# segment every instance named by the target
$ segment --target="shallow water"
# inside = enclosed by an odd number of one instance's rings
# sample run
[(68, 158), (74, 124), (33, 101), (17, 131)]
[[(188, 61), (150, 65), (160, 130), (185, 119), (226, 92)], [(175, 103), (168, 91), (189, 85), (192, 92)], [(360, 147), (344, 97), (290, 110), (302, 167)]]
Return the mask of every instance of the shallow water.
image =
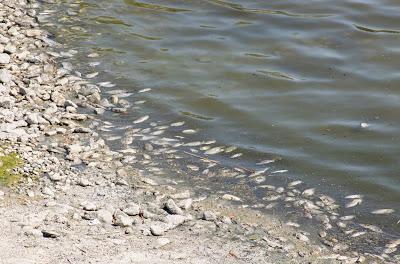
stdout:
[[(234, 161), (244, 167), (256, 169), (255, 163), (265, 159), (276, 159), (272, 170), (289, 170), (273, 176), (301, 180), (323, 192), (333, 195), (344, 202), (344, 195), (357, 193), (365, 196), (365, 202), (351, 211), (363, 219), (384, 224), (388, 230), (399, 230), (400, 179), (398, 166), (400, 157), (400, 72), (400, 49), (399, 2), (394, 0), (358, 1), (286, 1), (222, 1), (218, 0), (200, 1), (185, 1), (84, 0), (80, 1), (64, 1), (70, 8), (70, 13), (58, 14), (59, 29), (56, 33), (55, 39), (81, 51), (99, 53), (101, 57), (88, 59), (103, 63), (95, 70), (102, 73), (94, 80), (115, 82), (117, 86), (109, 89), (121, 89), (134, 92), (149, 87), (152, 91), (125, 98), (129, 101), (146, 100), (144, 111), (156, 120), (186, 121), (186, 129), (196, 129), (198, 133), (190, 136), (193, 140), (216, 139), (219, 145), (237, 146), (244, 155)], [(133, 110), (122, 121), (119, 115), (109, 115), (110, 120), (124, 124), (130, 124), (142, 116)], [(380, 216), (370, 215), (371, 211), (380, 208), (394, 208), (395, 214)], [(228, 164), (234, 163), (228, 156), (218, 158)], [(86, 73), (96, 71), (86, 66)], [(369, 127), (361, 127), (360, 123), (367, 123)]]

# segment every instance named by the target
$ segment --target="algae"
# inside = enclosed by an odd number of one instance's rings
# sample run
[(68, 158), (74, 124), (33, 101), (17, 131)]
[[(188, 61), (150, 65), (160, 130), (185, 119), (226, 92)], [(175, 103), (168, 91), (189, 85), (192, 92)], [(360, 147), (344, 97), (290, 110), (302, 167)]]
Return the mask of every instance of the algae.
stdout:
[(18, 182), (21, 176), (20, 174), (14, 172), (14, 168), (15, 169), (22, 166), (23, 162), (22, 160), (17, 153), (9, 153), (11, 154), (7, 154), (0, 156), (0, 184), (2, 184), (8, 186), (12, 185)]

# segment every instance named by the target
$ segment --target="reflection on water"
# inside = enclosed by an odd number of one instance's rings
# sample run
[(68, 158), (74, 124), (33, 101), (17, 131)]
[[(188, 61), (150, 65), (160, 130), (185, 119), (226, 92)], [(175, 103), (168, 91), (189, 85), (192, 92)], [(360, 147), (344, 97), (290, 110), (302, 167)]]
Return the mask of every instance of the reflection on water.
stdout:
[[(316, 185), (328, 193), (361, 193), (371, 202), (362, 204), (354, 213), (359, 214), (370, 212), (374, 208), (393, 208), (397, 210), (387, 224), (390, 228), (399, 228), (394, 219), (398, 217), (400, 196), (399, 158), (400, 154), (400, 111), (399, 34), (399, 2), (394, 0), (378, 1), (308, 1), (249, 1), (237, 0), (233, 1), (209, 0), (200, 1), (156, 0), (86, 0), (75, 2), (80, 11), (73, 27), (60, 28), (57, 38), (87, 50), (99, 52), (102, 56), (100, 69), (111, 78), (116, 78), (118, 89), (137, 90), (147, 87), (154, 89), (147, 96), (149, 111), (161, 118), (182, 119), (206, 136), (228, 146), (235, 145), (246, 151), (240, 162), (249, 167), (266, 156), (282, 158), (275, 166), (290, 170), (288, 176)], [(370, 125), (364, 128), (359, 125), (364, 122)]]

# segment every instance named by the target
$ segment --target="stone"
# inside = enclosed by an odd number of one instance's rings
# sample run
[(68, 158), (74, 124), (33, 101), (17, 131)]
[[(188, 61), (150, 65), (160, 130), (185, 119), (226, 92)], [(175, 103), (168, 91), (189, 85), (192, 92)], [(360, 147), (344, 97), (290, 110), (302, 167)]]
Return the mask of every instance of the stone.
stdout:
[(10, 54), (15, 53), (17, 49), (15, 46), (10, 43), (8, 43), (4, 48), (4, 52)]
[(12, 75), (10, 74), (8, 70), (4, 69), (0, 69), (0, 82), (4, 84), (8, 84), (11, 83), (12, 79)]
[(39, 230), (28, 226), (24, 226), (23, 231), (25, 235), (29, 236), (38, 237), (42, 237), (43, 235), (42, 231)]
[(29, 113), (31, 114), (27, 114), (25, 118), (25, 121), (30, 125), (37, 124), (39, 123), (38, 114), (36, 113)]
[(187, 218), (185, 216), (179, 215), (167, 215), (166, 218), (166, 222), (170, 227), (171, 228), (175, 228), (175, 227), (180, 225), (184, 223), (185, 222)]
[(9, 55), (5, 53), (1, 53), (0, 56), (0, 64), (9, 64), (10, 62), (10, 57)]
[(113, 218), (113, 216), (111, 212), (107, 210), (103, 209), (99, 209), (101, 210), (97, 211), (97, 217), (100, 222), (108, 224), (112, 224)]
[(164, 235), (164, 234), (166, 230), (162, 226), (155, 224), (154, 224), (150, 226), (150, 231), (152, 235), (156, 236), (160, 236)]
[(192, 206), (193, 202), (194, 201), (190, 198), (183, 200), (178, 203), (178, 205), (181, 209), (185, 210), (189, 210)]
[(77, 183), (78, 185), (82, 187), (86, 187), (91, 185), (90, 181), (84, 178), (80, 179), (79, 180)]
[(139, 205), (138, 205), (134, 203), (129, 203), (127, 207), (123, 209), (123, 212), (130, 216), (134, 216), (139, 214), (140, 213), (140, 209)]
[(214, 212), (210, 211), (204, 211), (202, 214), (202, 220), (211, 221), (215, 221), (217, 218), (216, 214)]
[(44, 187), (42, 190), (42, 193), (46, 195), (51, 196), (51, 197), (55, 195), (53, 191), (48, 187)]
[(97, 210), (97, 206), (94, 203), (90, 202), (84, 202), (83, 205), (83, 209), (86, 211), (93, 211)]
[(60, 234), (57, 232), (53, 230), (43, 230), (41, 231), (43, 236), (43, 237), (48, 238), (56, 238), (60, 237)]
[(159, 247), (162, 247), (172, 242), (167, 238), (159, 238), (158, 240), (157, 238), (157, 243)]
[(187, 189), (186, 191), (179, 193), (178, 193), (171, 195), (171, 198), (176, 199), (185, 199), (190, 198), (190, 193)]
[(123, 227), (127, 227), (132, 225), (133, 223), (133, 221), (128, 215), (121, 211), (117, 211), (114, 215), (114, 225)]
[(170, 199), (164, 204), (164, 208), (168, 213), (172, 214), (176, 214), (180, 215), (184, 213), (183, 212), (182, 209), (179, 208), (174, 201), (175, 200)]

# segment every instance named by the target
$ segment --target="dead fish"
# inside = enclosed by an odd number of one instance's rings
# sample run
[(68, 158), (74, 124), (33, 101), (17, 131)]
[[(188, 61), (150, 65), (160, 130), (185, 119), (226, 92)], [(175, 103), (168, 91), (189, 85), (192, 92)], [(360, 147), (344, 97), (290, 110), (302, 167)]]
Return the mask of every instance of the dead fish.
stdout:
[(216, 147), (212, 148), (204, 152), (204, 154), (208, 155), (212, 155), (217, 154), (223, 151), (223, 148), (221, 147)]
[(353, 238), (358, 237), (362, 235), (366, 234), (366, 232), (362, 231), (354, 233), (350, 236)]
[(88, 74), (87, 73), (86, 78), (90, 79), (95, 77), (100, 73), (96, 72), (94, 73)]
[(183, 121), (179, 122), (173, 123), (169, 126), (175, 127), (178, 127), (183, 125), (186, 123)]
[(231, 146), (225, 149), (225, 153), (229, 153), (232, 152), (238, 148), (234, 146)]
[(297, 223), (291, 222), (287, 222), (286, 225), (298, 228), (299, 227), (301, 226)]
[(126, 148), (128, 149), (123, 149), (119, 150), (119, 152), (124, 153), (130, 153), (134, 154), (137, 153), (137, 150), (130, 148)]
[(199, 171), (199, 167), (194, 165), (187, 165), (187, 169), (188, 168), (194, 171)]
[(348, 216), (344, 216), (340, 217), (340, 220), (344, 221), (348, 221), (353, 219), (356, 217), (353, 215), (346, 215)]
[(293, 181), (288, 184), (288, 187), (292, 187), (302, 184), (303, 182), (299, 180), (295, 180), (297, 181)]
[(354, 200), (346, 204), (345, 207), (348, 208), (354, 207), (362, 203), (362, 199), (354, 199)]
[(97, 53), (91, 53), (87, 55), (87, 57), (92, 58), (99, 57), (99, 54)]
[(266, 204), (265, 209), (271, 209), (277, 206), (277, 203), (271, 203), (267, 205)]
[(287, 170), (279, 170), (271, 172), (273, 174), (280, 173), (284, 173), (289, 171)]
[(256, 171), (253, 173), (248, 176), (250, 177), (254, 177), (262, 174), (266, 172), (269, 168), (267, 168), (260, 170)]
[(142, 93), (147, 92), (153, 90), (150, 88), (145, 88), (140, 90), (139, 89), (138, 93)]
[(115, 84), (113, 84), (110, 82), (98, 82), (100, 83), (96, 83), (101, 87), (110, 88), (115, 86)]
[(144, 116), (138, 119), (133, 122), (134, 123), (136, 124), (141, 123), (149, 119), (149, 116), (147, 115), (145, 116)]
[(361, 224), (359, 225), (365, 228), (374, 232), (381, 233), (383, 232), (382, 229), (381, 229), (378, 227), (373, 225), (367, 224)]
[(210, 145), (216, 143), (216, 140), (211, 140), (209, 141), (205, 141), (204, 144), (206, 145)]
[(221, 198), (225, 200), (234, 201), (241, 201), (241, 198), (238, 197), (233, 195), (228, 194), (224, 194)]
[(275, 162), (275, 160), (270, 159), (268, 160), (264, 160), (257, 163), (255, 164), (258, 165), (263, 165)]
[(202, 143), (199, 141), (195, 141), (197, 142), (191, 142), (184, 144), (184, 146), (195, 147), (196, 146), (200, 146)]
[(190, 148), (190, 151), (193, 153), (197, 153), (200, 151), (196, 150), (198, 149)]
[(352, 194), (354, 195), (349, 195), (344, 198), (348, 199), (361, 199), (362, 197), (362, 195), (356, 194)]
[(275, 186), (269, 185), (262, 185), (258, 187), (263, 188), (270, 190), (274, 190), (277, 188)]
[(156, 131), (150, 134), (157, 136), (155, 135), (160, 135), (164, 133), (166, 131), (162, 130), (157, 130), (159, 131)]
[(113, 141), (121, 139), (121, 136), (113, 136), (115, 137), (109, 137), (105, 139), (108, 141)]
[(233, 155), (229, 158), (235, 159), (233, 158), (237, 158), (243, 155), (242, 154), (242, 153), (238, 153)]
[(198, 131), (191, 129), (186, 129), (188, 130), (183, 130), (182, 133), (187, 134), (194, 134)]
[(315, 191), (315, 188), (309, 188), (311, 189), (307, 189), (302, 192), (302, 195), (305, 196), (310, 196), (314, 195)]
[(253, 181), (258, 184), (259, 184), (266, 181), (266, 177), (264, 176), (259, 176), (253, 179)]
[(200, 150), (204, 151), (207, 150), (208, 150), (212, 147), (210, 146), (204, 146), (200, 148)]
[(143, 104), (147, 101), (143, 100), (138, 100), (140, 101), (135, 101), (134, 104), (137, 105)]
[(396, 210), (392, 209), (377, 209), (379, 210), (375, 210), (370, 213), (375, 214), (380, 214), (378, 215), (386, 214), (390, 214), (394, 212)]
[(91, 62), (90, 61), (89, 66), (94, 67), (95, 67), (101, 64), (100, 62)]

